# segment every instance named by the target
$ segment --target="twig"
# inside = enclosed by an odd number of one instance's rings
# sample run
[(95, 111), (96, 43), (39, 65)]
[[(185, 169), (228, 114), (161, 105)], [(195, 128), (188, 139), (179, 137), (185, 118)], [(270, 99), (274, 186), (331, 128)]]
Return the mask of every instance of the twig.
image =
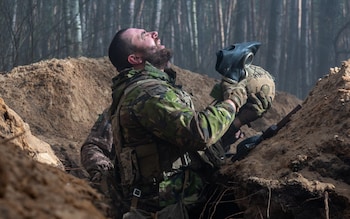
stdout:
[(263, 216), (261, 212), (260, 207), (258, 207), (258, 212), (261, 219), (263, 219)]
[(244, 211), (240, 211), (242, 212), (238, 212), (230, 215), (225, 218), (225, 219), (229, 219), (233, 217), (237, 216), (244, 213)]
[(312, 201), (320, 199), (322, 197), (316, 197), (307, 199), (306, 200), (302, 202), (302, 205), (310, 201)]
[(325, 191), (324, 195), (324, 199), (325, 209), (326, 219), (329, 219), (329, 209), (328, 200), (329, 196), (327, 191)]
[(206, 209), (211, 200), (214, 196), (214, 195), (218, 189), (219, 188), (215, 188), (215, 190), (211, 195), (203, 208), (203, 209), (199, 217), (199, 219), (205, 218), (204, 217), (204, 212)]
[(217, 205), (221, 202), (222, 198), (224, 195), (229, 189), (225, 189), (221, 194), (218, 199), (219, 200), (215, 203), (214, 208), (214, 210), (210, 217), (210, 218), (214, 218), (213, 217), (216, 211)]
[[(201, 213), (199, 217), (199, 219), (203, 219), (204, 217), (205, 211), (208, 210), (208, 214), (212, 216), (208, 217), (211, 218), (213, 217), (216, 210), (217, 205), (220, 203), (238, 202), (241, 201), (248, 199), (261, 192), (261, 191), (265, 191), (264, 189), (260, 189), (260, 190), (244, 197), (232, 200), (227, 201), (223, 201), (222, 198), (223, 196), (227, 191), (235, 189), (237, 187), (232, 187), (231, 186), (227, 187), (222, 191), (219, 192), (220, 195), (213, 200), (214, 199), (214, 195), (217, 194), (217, 193), (219, 189), (215, 187), (215, 191), (211, 193), (211, 195), (206, 202)], [(214, 204), (213, 206), (208, 209), (207, 208), (210, 203)], [(238, 214), (242, 213), (243, 212), (239, 212), (232, 215), (230, 216), (235, 216)], [(263, 218), (263, 217), (260, 211), (260, 217)]]
[(271, 188), (269, 187), (268, 186), (269, 192), (268, 204), (267, 209), (267, 219), (271, 218), (270, 217), (270, 211), (271, 197)]

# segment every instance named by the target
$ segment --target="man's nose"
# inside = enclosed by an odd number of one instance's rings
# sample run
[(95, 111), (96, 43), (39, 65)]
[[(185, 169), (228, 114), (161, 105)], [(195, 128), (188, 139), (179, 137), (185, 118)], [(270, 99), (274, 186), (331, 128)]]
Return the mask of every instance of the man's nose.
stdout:
[(152, 38), (156, 39), (157, 37), (158, 39), (158, 32), (156, 31), (152, 31), (151, 34)]

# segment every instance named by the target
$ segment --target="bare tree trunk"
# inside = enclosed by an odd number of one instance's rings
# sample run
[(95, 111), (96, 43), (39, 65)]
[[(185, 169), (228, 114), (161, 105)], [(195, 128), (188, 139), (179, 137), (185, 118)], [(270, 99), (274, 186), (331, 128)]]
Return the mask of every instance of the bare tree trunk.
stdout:
[(236, 14), (236, 18), (235, 37), (235, 42), (241, 42), (246, 41), (247, 27), (247, 7), (248, 1), (238, 1), (237, 4)]
[(143, 26), (142, 19), (141, 21), (142, 12), (144, 8), (144, 6), (145, 0), (141, 0), (138, 12), (136, 18), (136, 22), (142, 26)]
[(15, 30), (16, 26), (17, 16), (17, 9), (18, 3), (17, 5), (17, 0), (13, 0), (13, 4), (14, 4), (13, 8), (12, 23), (12, 30)]
[(279, 72), (282, 46), (282, 34), (283, 26), (282, 24), (284, 0), (272, 0), (271, 3), (271, 17), (269, 27), (270, 27), (269, 31), (268, 42), (268, 50), (269, 58), (267, 59), (267, 63), (266, 67), (271, 73), (275, 74)]
[(135, 6), (135, 0), (130, 0), (129, 5), (129, 12), (130, 22), (129, 20), (130, 27), (134, 27), (134, 22)]
[(221, 46), (222, 47), (228, 46), (229, 45), (233, 43), (229, 42), (230, 40), (230, 34), (234, 28), (231, 27), (231, 23), (233, 15), (233, 12), (235, 8), (236, 2), (237, 1), (229, 1), (227, 7), (227, 14), (225, 24), (226, 22), (226, 29), (225, 34), (224, 36), (225, 40)]
[[(121, 1), (123, 0), (117, 0), (118, 2), (116, 10), (115, 8), (115, 13), (117, 13), (113, 16), (115, 16), (115, 21), (121, 21), (123, 17), (122, 9), (122, 5)], [(118, 23), (117, 26), (117, 30), (121, 29), (122, 27), (123, 22), (116, 22)]]
[[(182, 6), (183, 6), (181, 1), (179, 1), (177, 5), (175, 16), (176, 19), (174, 21), (174, 34), (172, 37), (176, 43), (173, 44), (172, 47), (177, 54), (185, 54), (184, 47), (184, 37), (185, 37), (182, 33), (184, 32), (182, 22), (183, 24), (182, 13)], [(183, 56), (174, 56), (173, 61), (179, 63), (185, 63)]]
[(192, 17), (193, 22), (194, 38), (194, 49), (195, 63), (194, 70), (197, 71), (199, 66), (200, 60), (198, 48), (198, 32), (197, 19), (196, 0), (192, 0), (192, 13), (193, 19)]
[(66, 53), (64, 56), (68, 56), (72, 51), (73, 50), (72, 43), (73, 42), (72, 38), (71, 17), (70, 10), (70, 6), (68, 1), (63, 1), (64, 11), (64, 17), (66, 33), (65, 37), (65, 41), (66, 49), (65, 47)]
[(285, 53), (286, 61), (286, 67), (285, 71), (276, 72), (280, 78), (278, 87), (282, 88), (289, 92), (293, 91), (295, 85), (293, 86), (294, 83), (291, 83), (291, 81), (295, 81), (295, 75), (299, 70), (296, 64), (298, 55), (298, 46), (290, 46), (297, 42), (298, 42), (299, 31), (298, 24), (298, 10), (298, 1), (287, 1), (288, 7), (288, 12), (285, 18), (296, 18), (294, 19), (289, 19), (288, 29), (286, 31), (288, 34), (287, 41), (286, 55)]
[(221, 0), (217, 0), (219, 1), (215, 1), (218, 15), (218, 19), (219, 23), (218, 25), (220, 42), (220, 47), (223, 48), (228, 45), (225, 45), (225, 35), (224, 30), (223, 15), (222, 4)]
[(193, 44), (194, 46), (193, 39), (193, 34), (192, 19), (191, 21), (192, 16), (190, 15), (192, 11), (191, 8), (191, 2), (189, 1), (186, 2), (187, 10), (187, 21), (189, 32), (190, 37), (190, 41), (191, 51), (193, 48)]
[(16, 22), (17, 24), (17, 16), (18, 16), (17, 12), (17, 8), (18, 4), (17, 5), (17, 0), (14, 0), (13, 13), (12, 18), (11, 33), (12, 31), (13, 42), (14, 43), (10, 44), (12, 48), (12, 51), (14, 51), (13, 56), (12, 55), (13, 59), (12, 61), (14, 67), (18, 62), (18, 40), (16, 39), (17, 27)]
[[(318, 51), (317, 52), (318, 59), (317, 68), (316, 72), (322, 77), (328, 70), (330, 66), (330, 60), (332, 60), (332, 64), (340, 64), (338, 63), (334, 63), (334, 57), (331, 56), (334, 54), (333, 48), (328, 45), (334, 40), (333, 33), (336, 33), (337, 29), (337, 20), (339, 13), (339, 1), (325, 0), (320, 0), (316, 2), (318, 2), (320, 15), (318, 19), (318, 23), (319, 29), (317, 34), (319, 39), (318, 44), (316, 47)], [(349, 1), (344, 1), (347, 2)]]
[(256, 37), (256, 30), (255, 25), (254, 25), (256, 20), (255, 16), (256, 12), (255, 0), (251, 0), (250, 6), (249, 9), (249, 13), (250, 11), (248, 18), (248, 28), (250, 33), (251, 39), (255, 39)]
[(191, 6), (192, 8), (191, 1), (186, 1), (187, 15), (186, 13), (187, 19), (188, 30), (189, 36), (189, 46), (184, 45), (186, 46), (183, 47), (187, 48), (187, 49), (186, 53), (184, 53), (187, 57), (185, 60), (189, 66), (191, 64), (194, 62), (193, 59), (194, 58), (192, 54), (192, 53), (194, 50), (194, 41), (193, 32), (192, 17), (191, 15), (192, 11)]
[[(39, 19), (41, 20), (45, 19), (49, 26), (53, 26), (53, 23), (52, 23), (54, 15), (52, 14), (51, 7), (51, 2), (47, 1), (42, 1), (41, 0), (39, 9), (40, 15)], [(41, 34), (42, 37), (38, 47), (39, 51), (38, 57), (47, 57), (49, 51), (50, 41), (50, 36), (48, 32), (43, 32), (45, 33)]]
[[(24, 60), (25, 63), (31, 63), (33, 62), (34, 52), (34, 45), (35, 37), (34, 33), (35, 29), (35, 20), (34, 15), (38, 13), (37, 5), (37, 1), (33, 0), (29, 1), (28, 2), (28, 6), (27, 10), (28, 18), (26, 19), (28, 30), (28, 37), (24, 37), (24, 39), (28, 42), (25, 44), (23, 44), (25, 53), (21, 53), (26, 55), (22, 56), (21, 60)], [(21, 47), (23, 46), (21, 45), (20, 45)]]
[(80, 15), (79, 4), (79, 0), (75, 0), (70, 2), (71, 4), (70, 8), (72, 17), (72, 28), (71, 26), (72, 33), (73, 47), (72, 56), (80, 56), (82, 53), (82, 28)]
[(304, 93), (311, 88), (310, 86), (313, 81), (312, 76), (310, 73), (312, 72), (312, 58), (311, 56), (312, 52), (311, 53), (312, 48), (310, 44), (311, 44), (311, 29), (312, 31), (310, 19), (311, 9), (311, 1), (302, 1), (302, 19), (301, 40), (302, 44), (301, 57), (302, 70), (298, 76), (299, 82), (301, 86), (297, 86), (301, 89), (298, 89), (297, 95), (301, 96)]
[(162, 0), (156, 0), (156, 4), (155, 19), (155, 30), (159, 31), (160, 27), (161, 14), (162, 4)]

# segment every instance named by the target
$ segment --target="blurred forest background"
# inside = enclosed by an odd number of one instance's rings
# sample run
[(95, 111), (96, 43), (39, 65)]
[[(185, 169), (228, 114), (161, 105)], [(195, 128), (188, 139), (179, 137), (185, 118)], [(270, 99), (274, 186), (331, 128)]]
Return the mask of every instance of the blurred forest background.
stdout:
[(173, 63), (179, 67), (218, 78), (221, 76), (215, 71), (216, 52), (220, 49), (239, 42), (258, 41), (262, 44), (254, 59), (254, 63), (268, 70), (275, 76), (278, 90), (285, 91), (303, 99), (321, 76), (328, 73), (330, 67), (340, 66), (342, 61), (350, 58), (350, 0), (344, 0), (157, 0), (0, 0), (0, 72), (5, 73), (16, 66), (28, 64), (46, 59), (84, 56), (92, 58), (106, 56), (110, 41), (117, 30), (127, 27), (139, 27), (148, 30), (157, 30), (164, 45), (174, 50)]

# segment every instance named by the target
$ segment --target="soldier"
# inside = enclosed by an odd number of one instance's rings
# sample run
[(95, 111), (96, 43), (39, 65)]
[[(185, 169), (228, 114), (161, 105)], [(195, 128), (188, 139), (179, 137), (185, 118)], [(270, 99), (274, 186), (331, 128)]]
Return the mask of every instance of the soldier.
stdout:
[[(167, 67), (172, 55), (170, 50), (161, 44), (157, 31), (149, 32), (142, 29), (129, 28), (118, 31), (111, 42), (109, 49), (109, 59), (121, 74), (113, 78), (112, 93), (113, 101), (109, 110), (109, 116), (106, 111), (101, 118), (105, 118), (101, 129), (107, 133), (95, 132), (104, 137), (101, 145), (90, 136), (81, 148), (82, 163), (94, 180), (98, 179), (103, 173), (114, 168), (115, 172), (115, 189), (122, 204), (123, 218), (179, 218), (198, 217), (198, 206), (202, 205), (207, 198), (206, 189), (210, 183), (213, 175), (222, 163), (222, 143), (226, 145), (233, 142), (241, 126), (259, 118), (270, 108), (274, 95), (274, 82), (268, 73), (255, 66), (249, 70), (254, 73), (259, 72), (252, 77), (258, 78), (262, 75), (267, 83), (257, 89), (252, 85), (247, 83), (247, 79), (237, 82), (223, 80), (221, 84), (224, 100), (208, 107), (202, 111), (195, 110), (190, 96), (175, 83), (176, 73)], [(110, 162), (110, 158), (114, 158), (115, 153), (115, 163)], [(114, 144), (116, 153), (112, 151)]]

